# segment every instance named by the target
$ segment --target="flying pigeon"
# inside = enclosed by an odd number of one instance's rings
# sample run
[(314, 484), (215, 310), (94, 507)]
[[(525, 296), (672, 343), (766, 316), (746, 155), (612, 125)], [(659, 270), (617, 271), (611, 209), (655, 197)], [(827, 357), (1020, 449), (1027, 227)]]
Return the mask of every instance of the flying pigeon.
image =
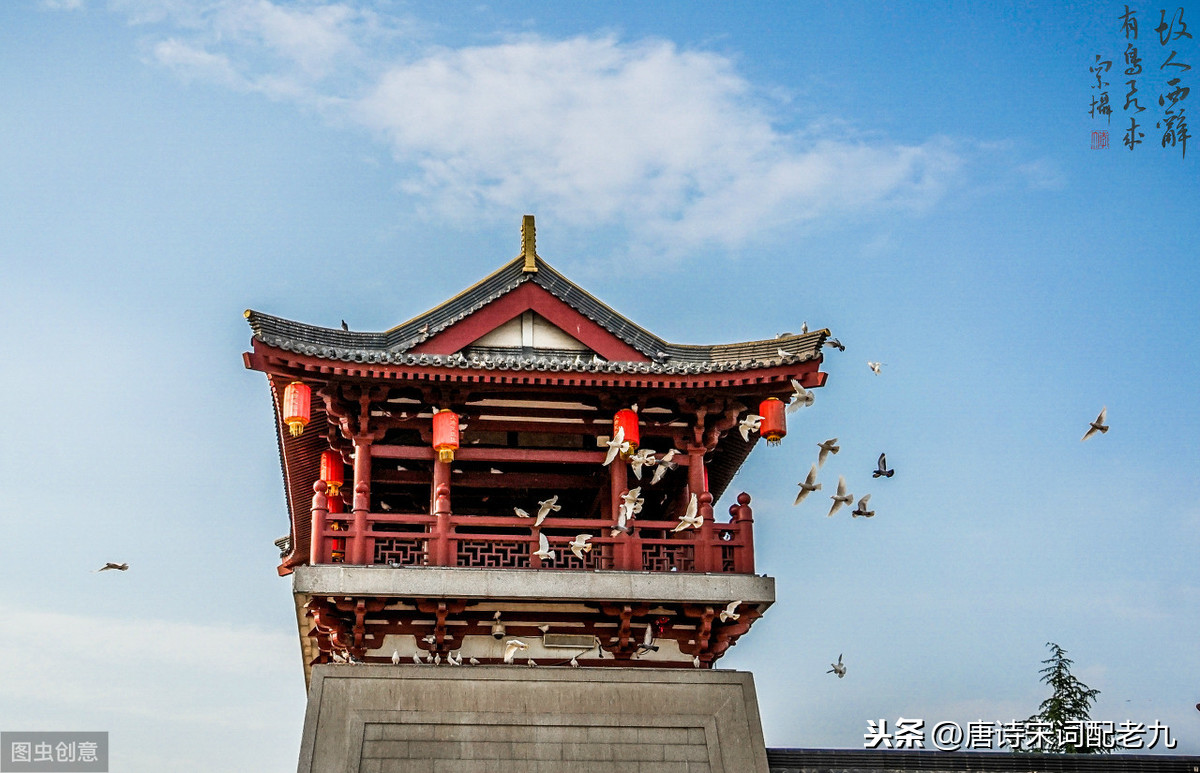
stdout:
[(799, 483), (800, 490), (797, 495), (793, 504), (798, 505), (809, 493), (822, 489), (822, 484), (816, 481), (817, 473), (817, 465), (813, 463), (807, 476), (806, 480)]
[(844, 677), (846, 673), (846, 667), (842, 661), (842, 656), (840, 653), (837, 663), (831, 665), (831, 669), (825, 673), (835, 673), (839, 679)]
[(518, 507), (514, 507), (514, 511), (517, 516), (523, 518), (528, 518), (532, 517), (528, 512)]
[(642, 468), (645, 466), (654, 466), (657, 462), (653, 451), (649, 449), (641, 449), (630, 457), (629, 461), (633, 470), (635, 477), (641, 481)]
[(836, 495), (830, 495), (833, 502), (831, 509), (827, 515), (832, 516), (844, 505), (849, 505), (853, 503), (854, 499), (853, 495), (847, 492), (844, 476), (839, 476), (837, 491)]
[(627, 526), (626, 508), (623, 506), (619, 509), (618, 513), (616, 525), (610, 529), (610, 537), (615, 537), (622, 533), (628, 534), (630, 530)]
[(895, 474), (895, 469), (888, 469), (887, 467), (885, 454), (881, 453), (877, 462), (877, 469), (872, 473), (872, 477), (877, 478), (882, 476), (891, 478)]
[(400, 661), (400, 656), (398, 650), (394, 650), (393, 655), (392, 653), (391, 661), (393, 665), (398, 665)]
[(129, 567), (128, 563), (119, 563), (107, 562), (104, 566), (94, 572), (100, 572), (108, 570), (127, 571)]
[(820, 451), (818, 461), (818, 466), (823, 466), (827, 458), (831, 454), (837, 454), (841, 448), (837, 444), (837, 437), (826, 440), (819, 444)]
[(732, 601), (727, 605), (725, 609), (720, 612), (719, 616), (720, 622), (723, 623), (730, 619), (735, 621), (740, 618), (740, 614), (736, 612), (737, 607), (743, 602), (738, 600), (736, 601)]
[(629, 490), (621, 495), (622, 502), (621, 506), (626, 515), (626, 520), (632, 520), (636, 515), (642, 511), (644, 500), (640, 495), (640, 486)]
[(552, 512), (561, 510), (561, 506), (557, 505), (558, 495), (554, 495), (548, 499), (539, 502), (539, 508), (534, 527), (540, 526), (546, 517)]
[(829, 347), (834, 348), (840, 351), (845, 351), (845, 347), (838, 339), (834, 338), (829, 338), (822, 344)]
[(875, 516), (875, 510), (866, 510), (867, 503), (871, 495), (867, 494), (862, 497), (857, 504), (856, 509), (852, 511), (852, 517), (861, 517), (870, 518)]
[(739, 433), (745, 441), (749, 441), (749, 433), (759, 431), (761, 422), (764, 417), (751, 413), (741, 420), (738, 426)]
[(1109, 430), (1109, 426), (1105, 425), (1106, 415), (1106, 406), (1103, 407), (1095, 421), (1091, 422), (1088, 430), (1081, 439), (1081, 442), (1088, 439), (1098, 432), (1105, 433)]
[(884, 363), (868, 361), (868, 365), (871, 370), (878, 376), (881, 372), (881, 368)]
[(593, 546), (588, 541), (592, 538), (592, 534), (578, 534), (571, 543), (567, 546), (577, 558), (582, 559), (583, 552), (591, 552)]
[(603, 465), (608, 466), (620, 454), (622, 456), (629, 453), (631, 447), (629, 443), (625, 441), (624, 432), (624, 428), (618, 428), (616, 434), (607, 443), (608, 450)]
[(662, 458), (657, 460), (655, 472), (651, 480), (651, 485), (658, 484), (670, 469), (675, 469), (678, 465), (672, 460), (676, 455), (680, 453), (677, 449), (672, 448), (665, 453)]
[(556, 551), (550, 549), (546, 535), (543, 533), (539, 533), (539, 549), (532, 554), (537, 556), (544, 561), (553, 561), (556, 555)]
[(506, 642), (503, 659), (505, 663), (512, 664), (514, 657), (518, 651), (523, 651), (527, 649), (527, 645), (522, 641), (515, 639), (511, 639)]
[(806, 390), (798, 380), (792, 378), (791, 383), (794, 389), (793, 398), (787, 408), (788, 413), (794, 412), (801, 407), (811, 406), (815, 400), (814, 394), (810, 391)]
[(679, 523), (672, 531), (678, 532), (688, 528), (692, 528), (699, 529), (703, 522), (703, 517), (698, 514), (698, 500), (697, 495), (693, 493), (690, 498), (684, 514), (681, 517)]

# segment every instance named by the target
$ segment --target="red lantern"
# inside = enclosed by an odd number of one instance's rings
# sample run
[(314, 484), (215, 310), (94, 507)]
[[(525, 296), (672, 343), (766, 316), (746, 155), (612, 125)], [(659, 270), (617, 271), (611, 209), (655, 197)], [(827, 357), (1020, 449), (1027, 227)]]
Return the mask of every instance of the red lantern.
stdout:
[(614, 438), (618, 432), (623, 430), (624, 441), (629, 443), (630, 453), (638, 448), (640, 440), (640, 433), (637, 413), (630, 409), (621, 409), (613, 417), (613, 432)]
[[(345, 559), (345, 538), (331, 538), (331, 562), (336, 563), (342, 563)], [(328, 497), (328, 512), (331, 516), (344, 513), (344, 505), (341, 495)], [(334, 531), (345, 531), (345, 521), (330, 519), (329, 528)]]
[(433, 415), (433, 448), (438, 454), (438, 460), (446, 464), (454, 460), (454, 451), (459, 448), (459, 416), (448, 409), (443, 409)]
[(780, 399), (772, 397), (760, 402), (759, 413), (763, 418), (760, 424), (760, 435), (773, 445), (777, 445), (787, 433), (785, 414), (786, 406)]
[(327, 450), (321, 453), (320, 462), (320, 479), (326, 483), (328, 494), (332, 496), (337, 496), (344, 481), (344, 465), (340, 454), (332, 450)]
[(310, 418), (311, 388), (302, 382), (294, 381), (285, 388), (282, 407), (283, 421), (289, 426), (290, 434), (294, 437), (300, 436), (309, 422)]

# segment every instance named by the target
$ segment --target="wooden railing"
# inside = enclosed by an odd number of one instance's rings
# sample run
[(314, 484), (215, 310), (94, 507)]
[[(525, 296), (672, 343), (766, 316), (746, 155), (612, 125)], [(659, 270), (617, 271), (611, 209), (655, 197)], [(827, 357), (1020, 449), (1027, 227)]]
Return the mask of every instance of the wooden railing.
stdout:
[[(539, 527), (530, 527), (530, 521), (513, 516), (456, 515), (445, 511), (429, 514), (369, 512), (363, 507), (348, 513), (329, 514), (324, 482), (317, 482), (313, 499), (310, 564), (344, 563), (357, 565), (438, 566), (580, 570), (600, 569), (671, 572), (755, 573), (750, 495), (742, 492), (730, 509), (731, 521), (719, 525), (713, 519), (710, 493), (701, 493), (699, 500), (702, 527), (674, 532), (678, 521), (634, 520), (628, 524), (629, 532), (610, 537), (611, 520), (555, 517), (547, 517)], [(592, 534), (590, 551), (577, 558), (567, 546), (580, 533)], [(543, 532), (556, 558), (547, 561), (534, 554)], [(365, 492), (356, 492), (355, 504), (366, 504)]]

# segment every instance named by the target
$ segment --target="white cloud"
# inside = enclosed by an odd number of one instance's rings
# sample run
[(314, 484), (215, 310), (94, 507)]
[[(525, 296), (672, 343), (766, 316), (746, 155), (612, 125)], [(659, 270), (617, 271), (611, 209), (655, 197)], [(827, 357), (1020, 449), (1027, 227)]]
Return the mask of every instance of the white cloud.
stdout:
[(155, 60), (179, 73), (184, 78), (198, 78), (234, 88), (243, 89), (248, 88), (249, 84), (237, 71), (227, 56), (220, 54), (214, 54), (186, 42), (172, 38), (156, 44), (153, 49)]
[[(814, 115), (803, 130), (780, 128), (795, 122), (797, 105), (788, 105), (788, 116), (776, 115), (781, 103), (740, 75), (731, 59), (713, 52), (684, 50), (665, 40), (625, 42), (612, 37), (524, 38), (494, 45), (432, 50), (412, 57), (380, 43), (406, 43), (393, 33), (403, 25), (342, 3), (288, 7), (263, 0), (213, 2), (180, 10), (172, 0), (117, 0), (138, 20), (161, 18), (174, 25), (172, 36), (155, 46), (155, 58), (178, 72), (322, 109), (331, 118), (367, 126), (387, 143), (401, 167), (400, 186), (419, 208), (445, 218), (468, 219), (514, 211), (552, 211), (558, 221), (589, 227), (623, 222), (636, 237), (682, 251), (704, 243), (739, 245), (757, 231), (820, 218), (853, 217), (882, 209), (918, 209), (938, 200), (956, 178), (963, 156), (953, 144), (939, 137), (911, 145), (848, 135), (843, 122)], [(191, 43), (180, 39), (183, 29), (193, 29)]]
[[(40, 632), (35, 642), (9, 636), (0, 641), (0, 695), (9, 707), (47, 702), (79, 708), (102, 706), (114, 713), (140, 716), (171, 717), (173, 721), (222, 725), (255, 721), (250, 710), (233, 713), (206, 711), (213, 705), (226, 705), (231, 690), (246, 681), (298, 679), (300, 659), (294, 635), (168, 621), (45, 612), (1, 604), (0, 614), (13, 631)], [(180, 709), (180, 696), (187, 696), (190, 710)]]

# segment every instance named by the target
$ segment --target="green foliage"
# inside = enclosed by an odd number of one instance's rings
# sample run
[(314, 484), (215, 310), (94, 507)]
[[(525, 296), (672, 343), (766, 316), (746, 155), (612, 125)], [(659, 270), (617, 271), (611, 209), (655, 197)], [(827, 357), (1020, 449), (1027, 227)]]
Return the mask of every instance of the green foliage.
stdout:
[(1052, 655), (1044, 661), (1041, 680), (1052, 688), (1052, 695), (1040, 704), (1039, 713), (1030, 717), (1026, 723), (1043, 723), (1049, 727), (1047, 742), (1039, 748), (1029, 748), (1025, 751), (1044, 753), (1108, 753), (1107, 749), (1097, 745), (1088, 745), (1086, 735), (1076, 732), (1081, 724), (1090, 720), (1090, 707), (1101, 691), (1090, 688), (1071, 674), (1070, 669), (1073, 663), (1066, 655), (1066, 651), (1056, 643), (1047, 642)]

